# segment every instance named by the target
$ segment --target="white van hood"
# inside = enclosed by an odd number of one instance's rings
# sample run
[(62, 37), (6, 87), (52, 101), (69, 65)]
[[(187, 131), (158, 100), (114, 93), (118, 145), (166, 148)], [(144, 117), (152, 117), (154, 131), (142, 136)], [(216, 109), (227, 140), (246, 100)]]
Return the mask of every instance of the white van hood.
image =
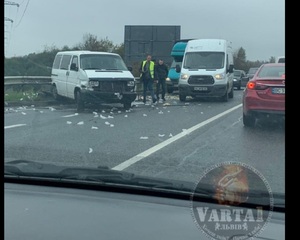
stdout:
[(84, 70), (88, 78), (134, 78), (131, 72), (129, 71), (123, 71), (105, 70)]

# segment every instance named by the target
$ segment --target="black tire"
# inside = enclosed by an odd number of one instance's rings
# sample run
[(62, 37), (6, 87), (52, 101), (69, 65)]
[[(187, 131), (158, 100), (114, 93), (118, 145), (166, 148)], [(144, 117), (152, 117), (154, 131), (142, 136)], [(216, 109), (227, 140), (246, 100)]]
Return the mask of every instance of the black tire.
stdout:
[(179, 100), (183, 102), (187, 101), (186, 100), (186, 95), (179, 94)]
[(221, 97), (221, 100), (224, 102), (228, 102), (228, 98), (229, 100), (227, 89), (226, 90), (226, 94), (225, 92), (224, 96)]
[(228, 95), (229, 98), (233, 98), (234, 96), (234, 87), (232, 86), (231, 90)]
[(167, 92), (170, 93), (168, 94), (173, 93), (174, 89), (174, 87), (172, 86), (168, 87), (167, 88)]
[(241, 83), (240, 83), (237, 88), (239, 90), (241, 90)]
[(245, 127), (254, 127), (256, 122), (256, 118), (255, 117), (251, 115), (247, 116), (243, 113), (243, 123)]
[(75, 94), (76, 94), (75, 97), (77, 109), (77, 112), (83, 112), (84, 110), (84, 102), (82, 98), (82, 97), (81, 93), (78, 89)]
[(123, 104), (125, 110), (129, 110), (131, 108), (131, 104), (133, 104), (129, 101), (125, 101)]
[(61, 99), (61, 96), (57, 93), (57, 89), (56, 85), (53, 85), (52, 88), (52, 95), (55, 100), (58, 101)]

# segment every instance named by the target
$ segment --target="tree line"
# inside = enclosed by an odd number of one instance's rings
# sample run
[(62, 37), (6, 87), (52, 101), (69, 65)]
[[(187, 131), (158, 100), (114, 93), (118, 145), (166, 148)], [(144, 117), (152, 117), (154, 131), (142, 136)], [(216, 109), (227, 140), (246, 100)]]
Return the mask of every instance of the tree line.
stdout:
[[(90, 34), (84, 34), (82, 42), (72, 47), (66, 45), (61, 48), (58, 48), (55, 46), (50, 47), (46, 46), (42, 52), (38, 53), (32, 53), (28, 55), (21, 57), (4, 58), (4, 76), (51, 76), (51, 69), (56, 53), (60, 51), (84, 50), (99, 51), (118, 53), (124, 60), (124, 43), (120, 44), (115, 44), (107, 38), (103, 38), (99, 40), (96, 35)], [(263, 61), (248, 61), (246, 58), (246, 50), (241, 47), (234, 52), (234, 63), (235, 69), (240, 69), (248, 72), (249, 68), (254, 67), (258, 67), (262, 64), (267, 62)], [(132, 66), (134, 76), (138, 77), (138, 66)], [(273, 56), (269, 58), (269, 62), (275, 62), (275, 57)]]

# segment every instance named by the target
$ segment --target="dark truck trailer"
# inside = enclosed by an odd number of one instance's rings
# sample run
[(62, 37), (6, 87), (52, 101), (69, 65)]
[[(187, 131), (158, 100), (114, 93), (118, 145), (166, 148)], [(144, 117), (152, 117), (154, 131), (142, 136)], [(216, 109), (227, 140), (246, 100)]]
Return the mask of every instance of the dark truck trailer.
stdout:
[(171, 55), (172, 48), (175, 42), (180, 39), (180, 26), (168, 25), (125, 25), (124, 54), (124, 60), (127, 66), (133, 67), (133, 73), (135, 77), (139, 77), (138, 70), (139, 65), (142, 60), (146, 59), (146, 54), (151, 54), (153, 60), (163, 59), (165, 63), (169, 66), (171, 65), (173, 59)]

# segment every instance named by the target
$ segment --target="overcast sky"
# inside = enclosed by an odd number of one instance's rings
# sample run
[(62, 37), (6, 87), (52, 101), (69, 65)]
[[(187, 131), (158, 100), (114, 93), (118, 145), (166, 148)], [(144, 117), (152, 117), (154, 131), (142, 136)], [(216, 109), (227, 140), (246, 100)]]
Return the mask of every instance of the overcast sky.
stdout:
[(83, 42), (83, 35), (90, 34), (97, 36), (98, 40), (106, 38), (116, 44), (124, 43), (124, 33), (125, 25), (181, 25), (181, 38), (222, 38), (231, 41), (234, 49), (244, 48), (246, 52), (246, 59), (252, 61), (268, 61), (271, 56), (275, 57), (285, 55), (285, 0), (186, 0), (182, 1), (168, 0), (153, 0), (149, 1), (139, 0), (31, 0), (12, 0), (3, 2), (16, 3), (20, 6), (4, 4), (5, 18), (5, 32), (4, 36), (5, 56), (9, 58), (15, 56), (24, 56), (29, 54), (42, 52), (47, 47), (53, 46), (60, 48), (66, 45), (71, 47)]

